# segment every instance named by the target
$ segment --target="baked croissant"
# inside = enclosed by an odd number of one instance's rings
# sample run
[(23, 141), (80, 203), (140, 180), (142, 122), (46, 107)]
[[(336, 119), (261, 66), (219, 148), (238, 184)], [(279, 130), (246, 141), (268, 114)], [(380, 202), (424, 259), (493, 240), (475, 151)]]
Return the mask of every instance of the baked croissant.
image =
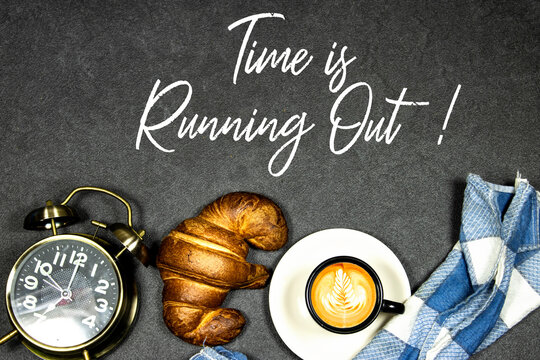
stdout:
[(164, 283), (163, 296), (163, 317), (168, 328), (177, 336), (187, 342), (197, 345), (218, 345), (228, 343), (241, 332), (246, 320), (238, 310), (219, 307), (223, 302), (230, 289), (247, 288), (251, 289), (264, 287), (269, 276), (269, 272), (264, 266), (248, 263), (245, 259), (249, 249), (246, 241), (257, 248), (265, 250), (275, 250), (281, 248), (287, 241), (287, 225), (280, 208), (266, 197), (257, 194), (237, 192), (228, 194), (207, 205), (198, 216), (185, 220), (168, 234), (162, 241), (157, 258), (157, 265)]

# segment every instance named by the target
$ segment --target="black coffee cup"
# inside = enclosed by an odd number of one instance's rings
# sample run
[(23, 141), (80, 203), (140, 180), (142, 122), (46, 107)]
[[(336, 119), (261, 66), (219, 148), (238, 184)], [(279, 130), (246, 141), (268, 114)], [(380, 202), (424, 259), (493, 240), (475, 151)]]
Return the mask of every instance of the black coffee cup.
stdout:
[[(383, 288), (379, 277), (373, 268), (363, 261), (357, 258), (349, 256), (337, 256), (326, 260), (317, 266), (310, 275), (307, 282), (305, 293), (305, 297), (308, 310), (315, 321), (323, 328), (332, 332), (342, 334), (348, 334), (356, 332), (366, 328), (376, 319), (380, 312), (399, 314), (403, 314), (405, 309), (404, 304), (397, 302), (385, 300), (383, 296)], [(359, 323), (348, 327), (337, 327), (329, 324), (322, 319), (317, 313), (312, 303), (311, 297), (312, 295), (312, 288), (317, 277), (322, 271), (332, 265), (342, 263), (356, 265), (367, 273), (373, 282), (375, 289), (375, 298), (374, 303), (368, 316)]]

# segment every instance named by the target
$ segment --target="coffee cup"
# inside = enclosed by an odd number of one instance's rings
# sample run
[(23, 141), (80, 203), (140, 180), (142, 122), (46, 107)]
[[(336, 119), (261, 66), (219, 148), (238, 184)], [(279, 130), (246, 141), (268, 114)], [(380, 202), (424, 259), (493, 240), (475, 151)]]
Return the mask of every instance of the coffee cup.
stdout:
[(357, 258), (349, 256), (337, 256), (326, 260), (317, 266), (310, 275), (306, 285), (305, 296), (307, 307), (312, 317), (321, 327), (334, 333), (347, 334), (359, 331), (367, 327), (376, 319), (380, 312), (402, 314), (406, 307), (401, 303), (384, 299), (382, 283), (374, 269), (365, 262)]

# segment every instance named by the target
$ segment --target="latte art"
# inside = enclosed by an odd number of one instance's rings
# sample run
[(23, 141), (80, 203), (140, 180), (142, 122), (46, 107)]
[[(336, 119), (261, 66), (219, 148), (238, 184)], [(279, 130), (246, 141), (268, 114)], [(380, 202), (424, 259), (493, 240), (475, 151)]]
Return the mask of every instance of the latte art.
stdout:
[(362, 287), (353, 288), (350, 278), (341, 268), (335, 274), (334, 286), (331, 292), (326, 295), (322, 300), (323, 305), (326, 310), (327, 311), (337, 316), (346, 312), (355, 312), (360, 310), (366, 303), (366, 290)]
[(329, 266), (321, 271), (314, 280), (311, 292), (311, 301), (314, 309), (317, 314), (323, 321), (332, 326), (342, 328), (353, 327), (363, 322), (372, 313), (376, 300), (376, 293), (375, 284), (372, 278), (364, 269), (357, 265), (349, 263), (337, 263)]

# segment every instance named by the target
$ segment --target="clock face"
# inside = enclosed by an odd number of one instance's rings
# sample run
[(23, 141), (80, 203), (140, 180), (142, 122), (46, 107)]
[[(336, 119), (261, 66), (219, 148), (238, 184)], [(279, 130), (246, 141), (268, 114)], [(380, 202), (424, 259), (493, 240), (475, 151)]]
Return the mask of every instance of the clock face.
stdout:
[(101, 247), (94, 243), (68, 239), (64, 235), (62, 239), (42, 242), (25, 255), (19, 262), (11, 279), (8, 299), (14, 318), (25, 333), (38, 342), (47, 346), (67, 348), (83, 344), (94, 338), (104, 330), (116, 314), (119, 303), (121, 285), (117, 268)]

